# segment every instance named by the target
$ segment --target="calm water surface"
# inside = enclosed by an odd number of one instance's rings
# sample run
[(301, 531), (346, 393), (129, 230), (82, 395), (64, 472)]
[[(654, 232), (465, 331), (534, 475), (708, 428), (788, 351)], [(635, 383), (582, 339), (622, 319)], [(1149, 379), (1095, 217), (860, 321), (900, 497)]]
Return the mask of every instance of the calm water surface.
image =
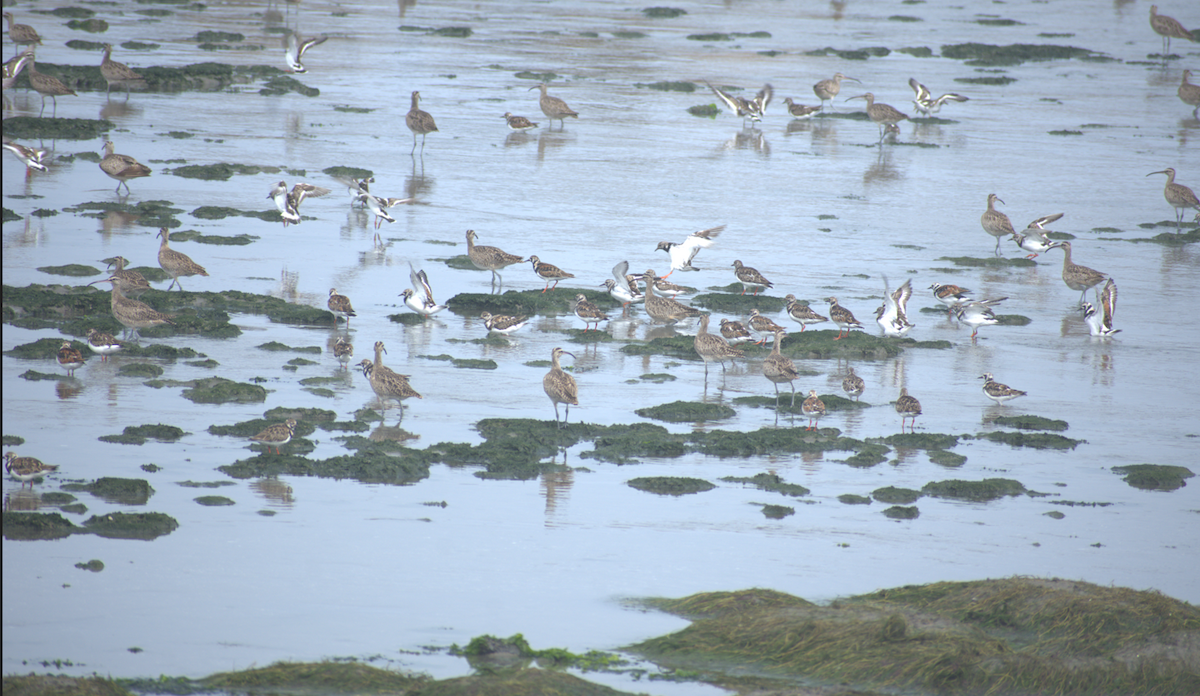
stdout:
[[(1200, 50), (1173, 44), (1181, 59), (1161, 66), (1145, 58), (1161, 48), (1142, 3), (1102, 5), (1080, 1), (989, 5), (990, 15), (923, 4), (672, 3), (689, 14), (673, 20), (646, 20), (638, 6), (618, 3), (421, 3), (407, 7), (313, 3), (267, 18), (261, 4), (226, 3), (152, 22), (121, 3), (101, 41), (154, 41), (161, 49), (114, 56), (136, 68), (210, 61), (284, 66), (274, 26), (332, 37), (306, 55), (303, 81), (321, 96), (260, 97), (256, 83), (216, 93), (134, 94), (126, 105), (93, 92), (59, 100), (59, 116), (113, 119), (117, 149), (155, 167), (152, 178), (131, 181), (131, 199), (264, 210), (277, 174), (204, 182), (171, 176), (162, 160), (247, 163), (299, 169), (335, 194), (305, 202), (298, 228), (235, 217), (213, 222), (180, 214), (183, 229), (258, 237), (249, 247), (175, 244), (212, 274), (185, 280), (188, 290), (263, 292), (322, 307), (330, 286), (351, 297), (358, 313), (350, 332), (359, 358), (379, 339), (425, 399), (409, 403), (403, 423), (418, 448), (445, 441), (478, 442), (478, 419), (552, 416), (537, 366), (557, 344), (572, 350), (582, 400), (570, 418), (604, 424), (639, 422), (634, 409), (679, 400), (720, 402), (772, 392), (754, 360), (704, 381), (700, 363), (624, 355), (617, 344), (570, 344), (566, 289), (562, 316), (540, 316), (506, 348), (451, 342), (482, 336), (480, 320), (446, 312), (419, 328), (392, 324), (411, 263), (426, 269), (439, 299), (488, 290), (489, 274), (450, 269), (443, 260), (465, 252), (464, 230), (516, 254), (536, 254), (578, 276), (572, 287), (598, 287), (616, 261), (666, 271), (657, 242), (723, 223), (728, 229), (682, 281), (702, 289), (729, 285), (734, 258), (763, 271), (777, 288), (816, 302), (834, 293), (870, 327), (884, 281), (913, 280), (914, 338), (951, 341), (950, 350), (910, 350), (892, 360), (854, 362), (875, 408), (822, 420), (856, 439), (898, 432), (891, 402), (905, 385), (925, 406), (917, 428), (931, 433), (982, 433), (995, 415), (1028, 413), (1067, 421), (1080, 447), (1061, 453), (962, 440), (962, 468), (934, 466), (923, 451), (893, 451), (893, 461), (863, 471), (839, 463), (842, 453), (739, 459), (691, 457), (618, 466), (583, 458), (587, 442), (554, 458), (577, 469), (525, 482), (480, 480), (473, 469), (435, 466), (429, 479), (404, 487), (310, 478), (249, 482), (215, 490), (237, 505), (202, 508), (179, 482), (228, 480), (216, 467), (250, 456), (244, 441), (208, 435), (206, 427), (251, 419), (276, 406), (327, 407), (344, 419), (375, 400), (365, 380), (352, 372), (327, 400), (301, 390), (298, 378), (336, 374), (331, 329), (276, 325), (259, 316), (237, 316), (238, 339), (168, 338), (218, 360), (215, 370), (164, 363), (166, 379), (266, 377), (266, 404), (194, 406), (173, 389), (152, 390), (92, 358), (71, 383), (27, 382), (17, 375), (58, 366), (4, 357), (5, 432), (26, 438), (17, 451), (63, 467), (36, 490), (101, 476), (148, 478), (156, 491), (146, 508), (178, 518), (180, 529), (151, 543), (80, 537), (51, 542), (4, 542), (4, 671), (25, 672), (44, 660), (71, 659), (73, 674), (197, 676), (284, 659), (371, 655), (443, 678), (468, 672), (466, 662), (431, 651), (481, 635), (523, 633), (535, 648), (611, 649), (683, 627), (682, 620), (629, 608), (630, 598), (765, 586), (818, 600), (909, 583), (1033, 574), (1158, 590), (1196, 603), (1196, 485), (1170, 493), (1133, 490), (1110, 467), (1145, 462), (1196, 467), (1200, 398), (1186, 388), (1200, 333), (1183, 312), (1200, 292), (1200, 250), (1124, 241), (1160, 233), (1138, 226), (1172, 218), (1155, 171), (1174, 166), (1182, 183), (1200, 187), (1199, 124), (1174, 94), (1183, 68), (1200, 69)], [(155, 264), (155, 229), (76, 216), (29, 217), (31, 211), (114, 199), (112, 181), (81, 159), (26, 180), (19, 162), (4, 156), (4, 205), (26, 218), (3, 226), (5, 284), (86, 283), (34, 270), (123, 254), (137, 265)], [(842, 96), (865, 92), (912, 114), (907, 78), (972, 99), (942, 109), (948, 124), (902, 125), (901, 145), (876, 148), (872, 123), (830, 118), (790, 124), (779, 106), (752, 132), (731, 115), (696, 119), (685, 111), (712, 96), (648, 90), (638, 83), (707, 80), (815, 104), (810, 85), (839, 71), (860, 78)], [(1075, 235), (1075, 260), (1113, 275), (1121, 290), (1115, 341), (1090, 340), (1054, 251), (1022, 270), (958, 269), (940, 257), (989, 257), (994, 243), (977, 222), (992, 191), (1017, 225), (1054, 211), (1067, 214), (1054, 228)], [(861, 62), (803, 53), (821, 48), (940, 46), (965, 42), (1079, 45), (1117, 60), (1036, 62), (1002, 69), (1017, 81), (1001, 88), (954, 81), (997, 74), (952, 60), (895, 53)], [(1051, 498), (1011, 498), (983, 505), (922, 498), (917, 521), (889, 522), (880, 505), (844, 506), (836, 496), (947, 479), (1014, 478)], [(978, 340), (936, 313), (927, 286), (952, 281), (985, 296), (1010, 296), (1001, 311), (1030, 317), (1028, 326), (984, 327)], [(417, 197), (373, 249), (369, 214), (349, 209), (338, 185), (319, 171), (335, 164), (373, 169), (380, 195)], [(799, 500), (725, 483), (704, 494), (666, 500), (625, 486), (635, 476), (748, 477), (769, 470), (814, 492)], [(551, 132), (519, 70), (559, 74), (550, 89), (581, 114)], [(100, 57), (64, 47), (75, 31), (17, 8), (46, 38), (42, 61), (87, 65)], [(188, 430), (181, 442), (130, 447), (96, 441), (129, 425), (160, 422)], [(839, 393), (844, 361), (802, 361), (798, 392)], [(419, 159), (402, 120), (413, 89), (439, 124)], [(201, 28), (240, 32), (265, 51), (199, 52), (188, 38)], [(289, 356), (252, 349), (269, 340), (324, 348), (319, 365), (284, 371)], [(739, 406), (735, 418), (705, 427), (747, 431), (776, 425), (773, 411)], [(1030, 394), (1000, 409), (978, 391), (983, 371)], [(640, 310), (606, 328), (621, 340), (646, 338), (646, 316)], [(423, 355), (495, 359), (497, 371), (462, 370)], [(708, 43), (686, 39), (691, 33), (761, 31), (772, 37)], [(500, 117), (506, 110), (543, 121), (540, 130), (511, 135)], [(3, 349), (58, 334), (3, 326)], [(466, 40), (396, 30), (400, 26), (473, 28)], [(626, 689), (697, 694), (695, 688), (603, 678)], [(540, 285), (526, 265), (504, 272), (508, 290)], [(100, 142), (45, 141), (56, 155), (99, 150)], [(793, 505), (796, 514), (777, 521), (762, 517), (758, 503)], [(40, 99), (18, 91), (14, 113), (36, 115)], [(125, 508), (84, 496), (88, 516)], [(346, 451), (318, 432), (318, 459)], [(96, 575), (72, 567), (95, 557), (106, 564)], [(1110, 503), (1107, 507), (1057, 507), (1052, 500)], [(657, 385), (637, 377), (667, 371), (677, 380)], [(992, 16), (1022, 23), (1004, 28), (977, 23)], [(283, 272), (299, 276), (292, 295), (279, 282)], [(923, 21), (888, 21), (897, 12)]]

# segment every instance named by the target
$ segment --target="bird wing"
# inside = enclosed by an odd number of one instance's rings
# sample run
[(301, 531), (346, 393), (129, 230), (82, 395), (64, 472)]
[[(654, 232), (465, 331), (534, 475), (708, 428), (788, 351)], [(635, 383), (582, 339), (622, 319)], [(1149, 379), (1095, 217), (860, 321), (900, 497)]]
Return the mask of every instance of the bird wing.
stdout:
[(1117, 288), (1113, 280), (1110, 278), (1105, 285), (1101, 293), (1101, 301), (1103, 308), (1103, 323), (1106, 328), (1111, 330), (1118, 295)]
[(433, 305), (437, 303), (433, 300), (432, 291), (428, 278), (424, 270), (415, 270), (410, 261), (410, 280), (414, 289), (425, 305)]
[(1028, 228), (1036, 228), (1040, 230), (1045, 229), (1045, 225), (1052, 223), (1062, 218), (1065, 215), (1062, 213), (1058, 213), (1037, 218), (1037, 219), (1029, 223)]
[(908, 83), (915, 93), (915, 101), (922, 103), (930, 102), (931, 98), (931, 94), (928, 89), (914, 78), (910, 78)]

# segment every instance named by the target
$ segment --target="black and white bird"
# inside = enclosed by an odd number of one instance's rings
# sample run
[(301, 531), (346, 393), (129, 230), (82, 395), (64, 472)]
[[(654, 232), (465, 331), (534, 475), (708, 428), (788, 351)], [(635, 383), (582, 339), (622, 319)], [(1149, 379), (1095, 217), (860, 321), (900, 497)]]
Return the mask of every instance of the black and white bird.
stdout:
[(306, 39), (294, 32), (288, 34), (285, 43), (286, 59), (290, 72), (300, 74), (307, 72), (301, 61), (304, 54), (313, 47), (327, 41), (328, 37), (322, 37)]
[(671, 271), (661, 278), (669, 277), (674, 271), (697, 271), (701, 269), (692, 266), (692, 261), (701, 249), (712, 247), (715, 242), (715, 238), (725, 229), (726, 224), (695, 232), (690, 235), (681, 243), (664, 241), (658, 243), (656, 250), (662, 250), (668, 253), (671, 263)]

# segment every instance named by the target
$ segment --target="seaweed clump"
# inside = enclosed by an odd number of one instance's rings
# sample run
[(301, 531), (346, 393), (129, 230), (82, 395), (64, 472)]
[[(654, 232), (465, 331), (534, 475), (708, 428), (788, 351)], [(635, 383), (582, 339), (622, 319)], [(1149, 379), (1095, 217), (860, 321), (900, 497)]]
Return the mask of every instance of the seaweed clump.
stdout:
[(636, 489), (660, 495), (680, 496), (704, 492), (715, 488), (714, 484), (704, 480), (691, 477), (663, 477), (639, 477), (627, 481), (627, 485)]
[(1125, 482), (1131, 486), (1145, 490), (1171, 491), (1186, 486), (1185, 479), (1193, 477), (1194, 473), (1186, 467), (1154, 464), (1136, 464), (1132, 465), (1113, 467), (1112, 471), (1117, 474), (1122, 475)]

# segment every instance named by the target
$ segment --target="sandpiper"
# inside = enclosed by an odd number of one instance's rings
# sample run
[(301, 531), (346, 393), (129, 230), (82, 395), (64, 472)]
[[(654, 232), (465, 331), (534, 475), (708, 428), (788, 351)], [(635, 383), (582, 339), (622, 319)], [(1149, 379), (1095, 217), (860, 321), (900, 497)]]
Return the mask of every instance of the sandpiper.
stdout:
[(774, 333), (775, 338), (772, 351), (764, 360), (762, 364), (762, 373), (774, 386), (776, 397), (776, 410), (779, 405), (779, 395), (778, 384), (786, 382), (792, 389), (791, 406), (795, 407), (795, 390), (793, 382), (799, 376), (793, 361), (788, 357), (781, 354), (780, 350), (782, 338), (786, 332), (781, 330)]
[(818, 420), (826, 414), (826, 407), (822, 400), (818, 397), (815, 389), (809, 391), (809, 396), (803, 401), (801, 409), (803, 414), (809, 418), (809, 424), (806, 430), (817, 430)]
[(1171, 17), (1157, 14), (1157, 5), (1150, 5), (1150, 25), (1154, 31), (1163, 37), (1163, 51), (1162, 55), (1164, 59), (1169, 55), (1170, 38), (1184, 39), (1190, 41), (1195, 40), (1190, 32), (1178, 21)]
[(416, 136), (421, 135), (422, 139), (421, 143), (422, 155), (425, 144), (425, 138), (428, 133), (439, 131), (432, 116), (418, 107), (420, 96), (419, 91), (413, 91), (411, 95), (411, 107), (406, 116), (406, 125), (413, 134), (413, 145), (410, 155), (416, 151)]
[(298, 211), (302, 201), (309, 197), (321, 197), (331, 192), (329, 189), (305, 182), (299, 182), (294, 185), (289, 192), (285, 181), (281, 180), (272, 188), (267, 197), (273, 200), (282, 217), (285, 228), (288, 224), (298, 224), (302, 221)]
[(799, 104), (795, 104), (792, 98), (788, 97), (783, 100), (787, 108), (790, 115), (796, 120), (804, 120), (809, 119), (817, 113), (821, 111), (822, 106), (810, 106)]
[(1193, 118), (1200, 118), (1200, 85), (1193, 84), (1188, 81), (1193, 73), (1189, 70), (1184, 70), (1182, 74), (1182, 80), (1177, 92), (1178, 98), (1186, 104), (1194, 107), (1193, 112)]
[(819, 81), (813, 85), (814, 94), (821, 100), (821, 106), (823, 107), (825, 101), (829, 101), (832, 109), (834, 99), (840, 92), (842, 80), (847, 80), (859, 82), (856, 78), (846, 76), (839, 72), (831, 78)]
[[(559, 347), (555, 347), (552, 351), (552, 368), (543, 378), (543, 389), (552, 402), (555, 410), (556, 424), (560, 429), (569, 417), (569, 405), (578, 405), (578, 387), (574, 378), (563, 370), (560, 365), (560, 356), (565, 355), (575, 356)], [(565, 413), (562, 421), (559, 420), (558, 407), (559, 402), (565, 404)]]
[(1099, 302), (1097, 307), (1086, 301), (1081, 303), (1081, 308), (1091, 336), (1104, 338), (1109, 337), (1122, 330), (1113, 328), (1113, 318), (1117, 301), (1118, 292), (1114, 281), (1110, 278), (1100, 292)]
[(164, 324), (174, 325), (173, 316), (159, 312), (143, 302), (126, 297), (123, 293), (123, 282), (119, 276), (114, 276), (91, 283), (89, 285), (107, 281), (112, 284), (111, 301), (111, 310), (114, 318), (128, 330), (132, 330), (132, 336), (128, 339), (136, 342), (140, 338), (139, 329)]
[(851, 311), (839, 305), (836, 297), (830, 297), (825, 300), (830, 303), (830, 318), (839, 328), (839, 335), (833, 340), (839, 340), (849, 335), (850, 329), (862, 329), (863, 327), (861, 323), (857, 321)]
[(119, 182), (116, 190), (117, 194), (123, 184), (128, 194), (130, 191), (127, 183), (128, 179), (150, 176), (152, 170), (139, 162), (131, 156), (114, 153), (114, 144), (110, 141), (106, 141), (102, 147), (105, 155), (98, 165), (106, 175)]
[(848, 367), (848, 375), (842, 380), (842, 387), (845, 392), (857, 402), (860, 396), (865, 390), (865, 383), (863, 379), (855, 374), (853, 367)]
[(598, 326), (601, 322), (609, 320), (609, 316), (588, 300), (584, 294), (578, 293), (575, 297), (573, 303), (573, 311), (576, 316), (585, 322), (585, 333), (588, 332), (592, 324), (596, 324), (596, 329), (599, 330)]
[(476, 268), (492, 271), (492, 284), (495, 285), (498, 277), (502, 281), (499, 271), (508, 266), (526, 260), (521, 257), (503, 251), (496, 247), (475, 245), (474, 241), (478, 234), (472, 230), (467, 230), (466, 235), (468, 258)]
[(108, 333), (100, 331), (94, 328), (90, 328), (86, 336), (88, 347), (94, 352), (101, 355), (102, 362), (106, 362), (108, 355), (118, 352), (123, 348), (123, 343)]
[(528, 316), (494, 315), (486, 311), (479, 314), (482, 320), (489, 333), (496, 333), (507, 335), (517, 331), (528, 323)]
[(994, 380), (992, 373), (985, 373), (979, 378), (985, 380), (982, 389), (985, 396), (999, 404), (1026, 395), (1027, 392), (1015, 389)]
[(908, 301), (912, 294), (911, 279), (907, 280), (898, 288), (894, 291), (889, 291), (887, 277), (883, 276), (885, 286), (884, 299), (884, 305), (880, 306), (876, 312), (876, 321), (887, 337), (904, 337), (914, 325), (907, 319), (906, 306)]
[(290, 32), (285, 39), (285, 54), (288, 67), (291, 72), (297, 74), (305, 73), (307, 70), (302, 63), (302, 58), (308, 50), (327, 41), (328, 37), (324, 36), (306, 39), (294, 32)]
[(28, 76), (31, 87), (43, 96), (39, 117), (44, 114), (44, 101), (47, 96), (52, 98), (53, 107), (52, 116), (56, 116), (57, 96), (63, 96), (68, 95), (77, 96), (75, 91), (69, 88), (56, 77), (39, 72), (36, 68), (35, 56), (31, 55), (28, 64)]
[(1072, 258), (1072, 246), (1070, 241), (1063, 241), (1058, 246), (1064, 250), (1064, 258), (1062, 272), (1063, 281), (1070, 289), (1081, 291), (1080, 302), (1084, 301), (1087, 290), (1103, 282), (1108, 276), (1106, 274), (1087, 267), (1073, 263)]
[(424, 270), (416, 270), (410, 263), (410, 280), (414, 289), (405, 289), (401, 294), (405, 300), (405, 304), (416, 312), (427, 317), (446, 309), (446, 305), (438, 305), (432, 295), (432, 290), (427, 275)]
[(279, 423), (269, 426), (257, 434), (248, 439), (266, 445), (268, 453), (272, 445), (275, 449), (276, 456), (280, 454), (280, 447), (288, 442), (294, 437), (297, 420), (288, 418), (284, 423)]
[(158, 235), (162, 239), (158, 255), (158, 262), (161, 268), (173, 277), (173, 283), (167, 288), (168, 292), (175, 284), (179, 285), (180, 292), (182, 287), (179, 278), (196, 275), (206, 276), (210, 275), (203, 267), (196, 263), (188, 256), (169, 247), (169, 229), (162, 227)]
[(523, 116), (518, 115), (514, 115), (510, 112), (506, 112), (503, 117), (506, 121), (509, 128), (514, 131), (526, 131), (538, 127), (539, 124)]
[(752, 335), (748, 328), (740, 321), (725, 319), (720, 319), (720, 332), (722, 337), (731, 345), (735, 345), (752, 340)]
[(122, 293), (128, 297), (137, 298), (151, 288), (150, 284), (142, 274), (136, 270), (126, 269), (129, 261), (122, 256), (117, 255), (108, 266), (116, 268), (109, 274), (120, 279)]
[(692, 307), (683, 304), (669, 297), (663, 297), (656, 294), (655, 284), (656, 276), (652, 270), (648, 270), (642, 275), (646, 285), (645, 294), (645, 309), (650, 318), (656, 322), (673, 323), (685, 318), (700, 315), (700, 311)]
[(1000, 324), (992, 309), (992, 307), (1007, 299), (1003, 297), (998, 299), (987, 299), (979, 301), (970, 301), (957, 304), (952, 307), (953, 314), (959, 321), (972, 327), (973, 332), (970, 338), (974, 340), (977, 336), (979, 327)]
[(327, 304), (327, 308), (335, 315), (334, 325), (336, 326), (337, 320), (340, 317), (346, 319), (346, 327), (348, 331), (350, 318), (356, 316), (355, 312), (348, 297), (338, 294), (335, 288), (330, 288)]
[(765, 278), (757, 269), (750, 267), (744, 266), (740, 260), (735, 260), (732, 265), (735, 270), (735, 276), (743, 285), (742, 296), (748, 290), (753, 289), (753, 294), (756, 296), (759, 290), (773, 287), (773, 283)]
[(768, 336), (771, 336), (780, 331), (786, 332), (785, 328), (779, 325), (769, 318), (762, 315), (757, 308), (752, 308), (749, 313), (748, 325), (750, 329), (757, 333), (760, 337), (756, 344), (760, 345), (764, 344)]
[(701, 270), (691, 265), (692, 261), (701, 249), (713, 246), (716, 237), (725, 229), (726, 224), (692, 233), (681, 243), (663, 241), (658, 243), (656, 250), (662, 250), (667, 252), (671, 262), (671, 271), (662, 278), (669, 277), (674, 271), (696, 271)]
[(723, 374), (725, 370), (724, 361), (738, 357), (744, 357), (745, 353), (741, 350), (730, 346), (722, 336), (708, 332), (709, 314), (700, 314), (699, 329), (694, 338), (694, 349), (704, 362), (706, 379), (708, 363), (714, 360), (720, 362)]
[(73, 376), (74, 370), (85, 364), (85, 359), (81, 351), (75, 347), (68, 341), (63, 341), (61, 346), (56, 355), (58, 363), (67, 371), (68, 376)]
[(935, 99), (927, 88), (914, 78), (910, 78), (908, 83), (915, 93), (913, 102), (917, 110), (926, 116), (937, 113), (944, 104), (950, 101), (961, 102), (970, 101), (967, 97), (954, 93), (943, 94)]
[(752, 122), (762, 121), (766, 108), (773, 96), (773, 87), (769, 84), (765, 85), (752, 100), (734, 96), (706, 82), (705, 84), (712, 90), (714, 94), (732, 114), (743, 119), (743, 126), (745, 126), (745, 119), (750, 118)]
[(1063, 217), (1063, 212), (1038, 218), (1033, 221), (1021, 232), (1014, 232), (1011, 239), (1022, 249), (1029, 252), (1025, 258), (1032, 259), (1045, 252), (1059, 245), (1059, 243), (1051, 241), (1045, 234), (1045, 226)]
[(101, 75), (106, 80), (106, 95), (110, 94), (112, 86), (123, 87), (127, 90), (127, 98), (132, 87), (144, 87), (146, 83), (144, 77), (124, 64), (111, 59), (112, 45), (105, 42), (103, 46), (104, 54), (100, 68)]
[(968, 295), (971, 291), (956, 285), (950, 284), (942, 284), (934, 283), (928, 288), (933, 291), (935, 299), (949, 307), (948, 316), (952, 313), (952, 308), (959, 303), (970, 302), (971, 298)]
[(547, 94), (547, 85), (543, 83), (530, 88), (528, 91), (535, 89), (540, 89), (539, 105), (542, 111), (550, 121), (550, 127), (552, 128), (553, 120), (560, 120), (560, 127), (565, 127), (565, 117), (572, 117), (578, 119), (578, 114), (573, 110), (561, 99)]
[(45, 149), (29, 147), (15, 142), (5, 136), (3, 139), (3, 148), (11, 152), (21, 160), (25, 165), (27, 169), (27, 176), (35, 169), (42, 171), (48, 171), (48, 167), (44, 163), (48, 153)]
[(848, 98), (846, 102), (853, 99), (863, 99), (867, 101), (866, 111), (869, 117), (879, 128), (880, 137), (879, 141), (881, 145), (886, 132), (886, 126), (896, 126), (900, 121), (910, 119), (907, 115), (899, 111), (890, 105), (883, 103), (875, 103), (873, 93), (867, 93)]
[(334, 355), (338, 360), (342, 369), (346, 369), (347, 365), (353, 356), (353, 345), (345, 336), (338, 336), (333, 349)]
[(1192, 190), (1188, 187), (1174, 182), (1176, 172), (1172, 167), (1161, 171), (1153, 172), (1147, 176), (1155, 174), (1166, 174), (1168, 178), (1164, 190), (1164, 197), (1170, 206), (1175, 209), (1177, 221), (1177, 232), (1179, 231), (1184, 213), (1187, 209), (1191, 208), (1200, 211), (1200, 201)]
[(22, 482), (22, 488), (25, 482), (29, 482), (50, 472), (57, 471), (59, 467), (55, 465), (48, 465), (33, 457), (17, 457), (14, 452), (10, 451), (4, 454), (5, 469), (12, 477)]
[(911, 430), (915, 432), (915, 418), (923, 413), (919, 402), (916, 398), (909, 395), (906, 388), (902, 387), (898, 398), (894, 405), (896, 412), (902, 416), (902, 433), (904, 430), (905, 422), (908, 418), (912, 418)]
[(12, 12), (4, 12), (3, 17), (7, 22), (9, 27), (8, 32), (10, 40), (14, 43), (14, 47), (19, 50), (20, 46), (25, 45), (30, 47), (41, 44), (42, 40), (37, 31), (28, 25), (16, 23)]
[(816, 312), (806, 303), (801, 303), (794, 294), (785, 295), (786, 311), (789, 317), (801, 325), (803, 333), (807, 325), (821, 323), (828, 321), (828, 318), (821, 315)]
[[(555, 289), (561, 280), (575, 277), (574, 275), (564, 271), (556, 266), (541, 261), (535, 254), (528, 259), (531, 263), (534, 271), (538, 276), (546, 281), (546, 285), (542, 292)], [(550, 286), (553, 281), (553, 287)]]

